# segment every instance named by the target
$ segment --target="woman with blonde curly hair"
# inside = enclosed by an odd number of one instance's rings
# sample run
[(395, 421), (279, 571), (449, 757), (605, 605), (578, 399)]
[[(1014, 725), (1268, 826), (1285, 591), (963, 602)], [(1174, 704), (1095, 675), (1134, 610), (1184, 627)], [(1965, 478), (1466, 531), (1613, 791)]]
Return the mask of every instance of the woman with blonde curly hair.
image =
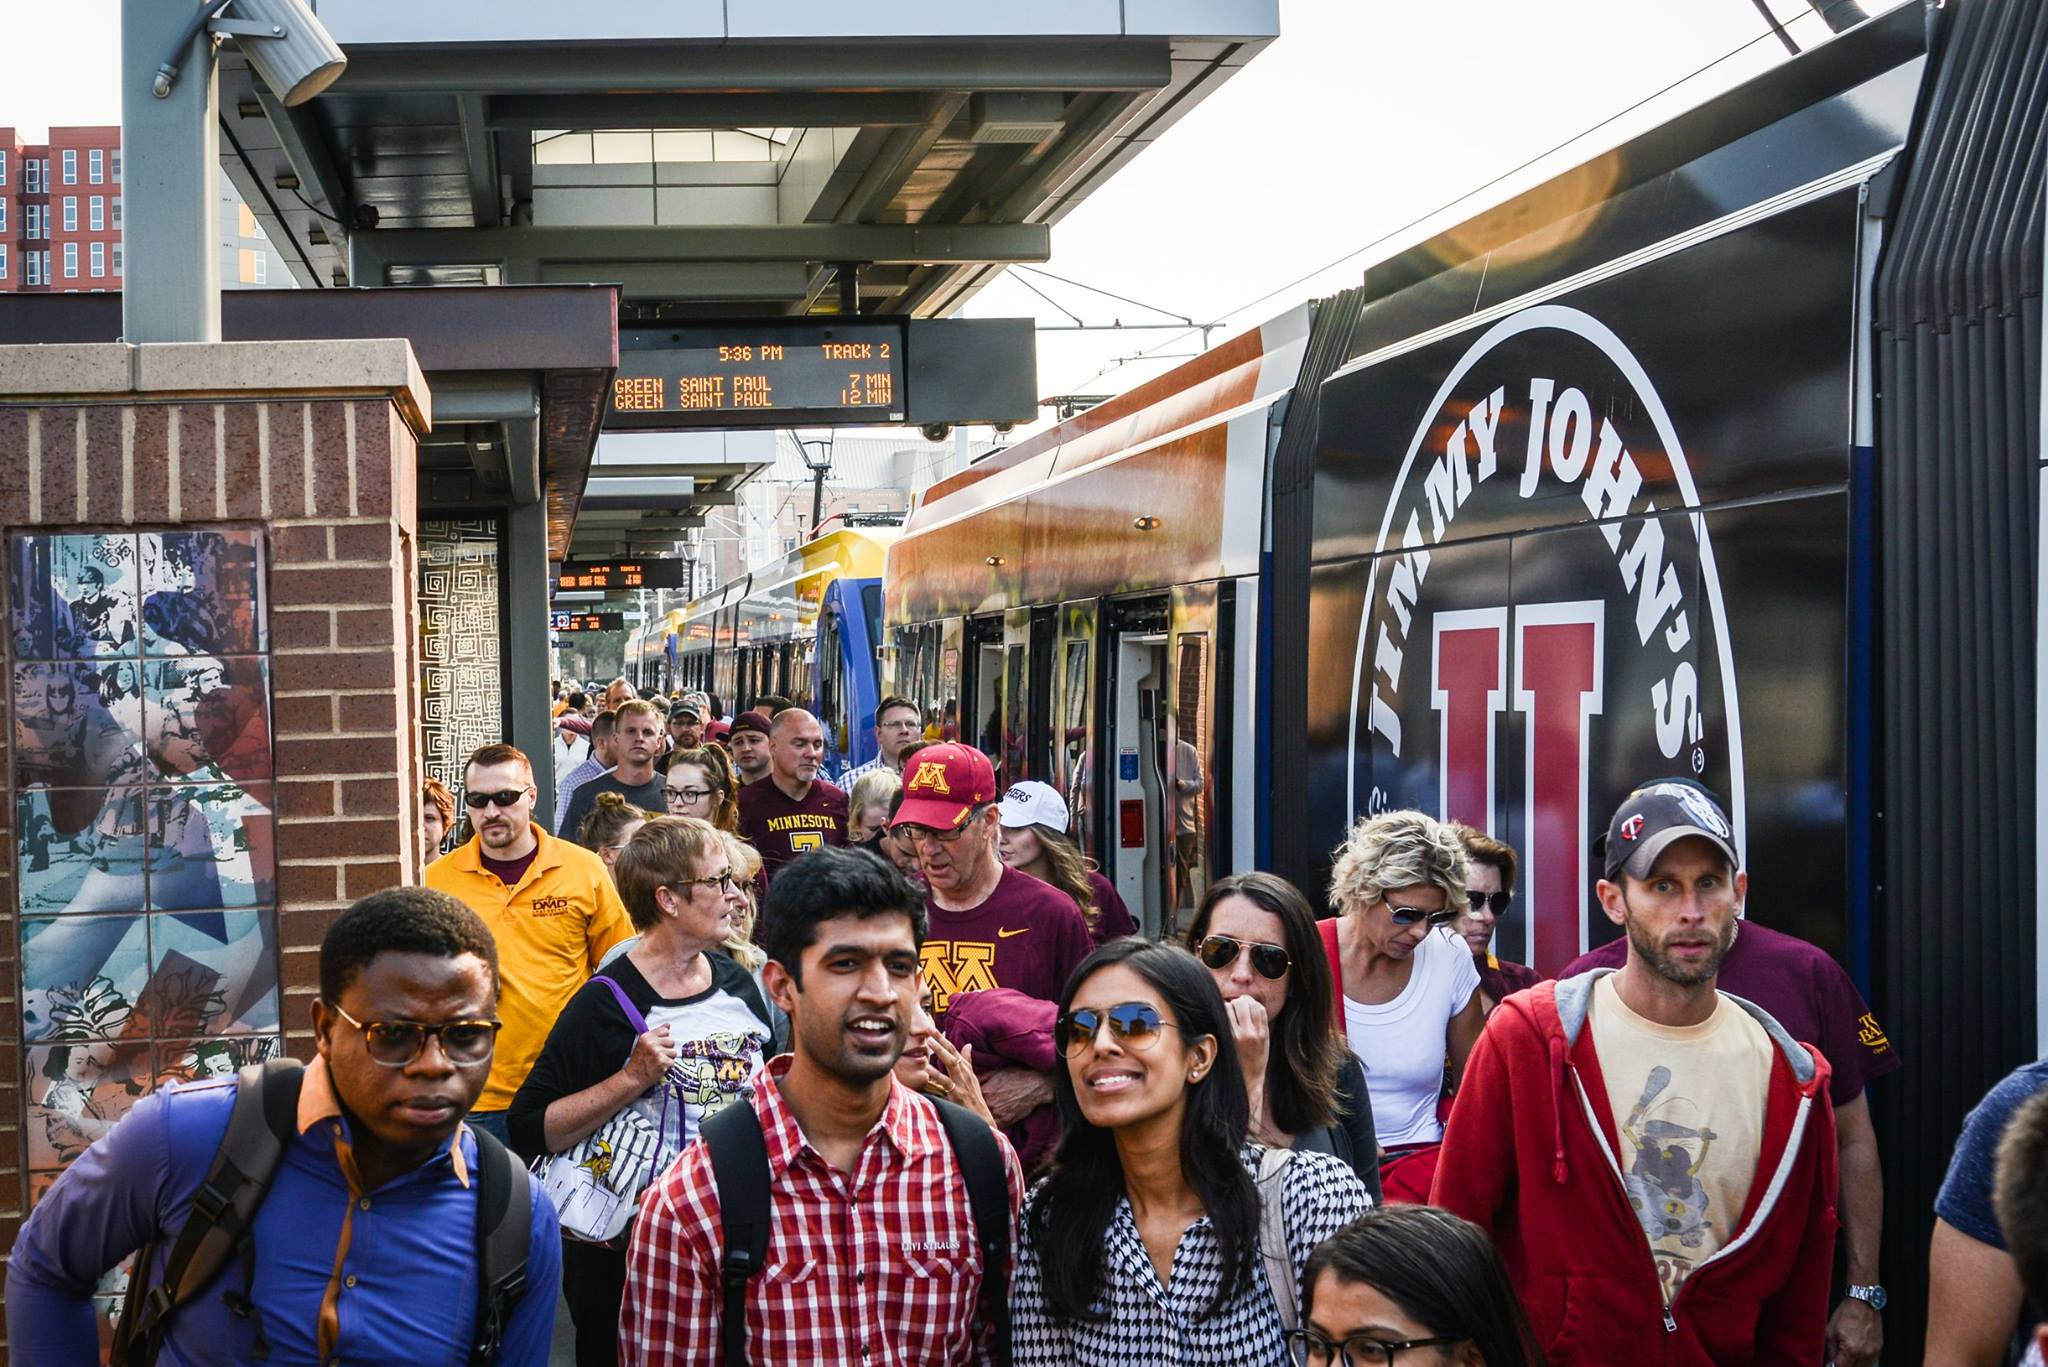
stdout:
[(1416, 811), (1390, 811), (1360, 821), (1337, 852), (1329, 892), (1338, 917), (1318, 923), (1335, 978), (1339, 1025), (1369, 1074), (1376, 1134), (1384, 1153), (1381, 1182), (1388, 1201), (1426, 1202), (1443, 1134), (1438, 1112), (1446, 1071), (1454, 1088), (1484, 1022), (1478, 971), (1453, 926), (1466, 904), (1466, 853), (1455, 828)]

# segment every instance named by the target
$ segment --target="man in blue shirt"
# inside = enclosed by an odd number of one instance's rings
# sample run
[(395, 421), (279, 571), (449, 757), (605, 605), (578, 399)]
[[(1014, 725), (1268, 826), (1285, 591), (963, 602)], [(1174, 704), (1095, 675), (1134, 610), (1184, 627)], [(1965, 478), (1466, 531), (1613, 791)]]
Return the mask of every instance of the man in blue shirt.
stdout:
[[(246, 1275), (238, 1259), (170, 1315), (159, 1362), (177, 1364), (253, 1361), (260, 1333), (274, 1362), (465, 1364), (471, 1356), (478, 1312), (477, 1140), (461, 1121), (485, 1085), (495, 1036), (498, 974), (495, 946), (483, 922), (453, 897), (421, 887), (376, 893), (355, 903), (328, 929), (320, 952), (320, 997), (311, 1007), (319, 1054), (302, 1075), (293, 1133), (254, 1220), (247, 1315), (230, 1309)], [(17, 1367), (80, 1367), (100, 1361), (91, 1297), (103, 1273), (146, 1244), (155, 1243), (154, 1267), (135, 1269), (154, 1285), (226, 1129), (238, 1082), (223, 1080), (159, 1091), (141, 1101), (57, 1180), (22, 1227), (7, 1270), (6, 1303)], [(507, 1317), (496, 1363), (540, 1367), (548, 1358), (559, 1275), (559, 1232), (552, 1207), (538, 1184), (530, 1184), (531, 1220), (526, 1289)]]

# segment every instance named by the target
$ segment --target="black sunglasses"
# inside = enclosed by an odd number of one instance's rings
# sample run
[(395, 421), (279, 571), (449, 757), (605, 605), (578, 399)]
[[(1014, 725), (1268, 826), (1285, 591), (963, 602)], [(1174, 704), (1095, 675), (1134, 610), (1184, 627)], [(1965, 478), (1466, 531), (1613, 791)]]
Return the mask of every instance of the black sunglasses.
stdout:
[(506, 809), (512, 809), (525, 797), (528, 789), (508, 789), (493, 793), (470, 791), (465, 792), (463, 801), (466, 807), (472, 810), (482, 810), (493, 805)]
[(1209, 969), (1221, 971), (1234, 965), (1242, 952), (1249, 950), (1253, 967), (1263, 978), (1278, 980), (1288, 972), (1292, 960), (1283, 947), (1269, 943), (1241, 941), (1233, 937), (1222, 935), (1210, 935), (1202, 940), (1197, 948), (1198, 957)]
[(1105, 1022), (1118, 1044), (1131, 1049), (1148, 1049), (1158, 1042), (1164, 1029), (1173, 1028), (1172, 1023), (1163, 1020), (1157, 1008), (1147, 1003), (1128, 1002), (1112, 1006), (1103, 1011), (1086, 1008), (1072, 1010), (1061, 1016), (1056, 1024), (1055, 1037), (1063, 1054), (1071, 1059), (1094, 1045)]
[(1511, 903), (1512, 893), (1506, 890), (1497, 891), (1490, 894), (1474, 890), (1468, 890), (1467, 894), (1470, 905), (1474, 914), (1489, 906), (1496, 916), (1503, 915)]
[(1429, 911), (1419, 908), (1397, 906), (1387, 902), (1386, 907), (1395, 925), (1406, 927), (1426, 920), (1432, 930), (1451, 924), (1456, 920), (1458, 913), (1450, 909)]

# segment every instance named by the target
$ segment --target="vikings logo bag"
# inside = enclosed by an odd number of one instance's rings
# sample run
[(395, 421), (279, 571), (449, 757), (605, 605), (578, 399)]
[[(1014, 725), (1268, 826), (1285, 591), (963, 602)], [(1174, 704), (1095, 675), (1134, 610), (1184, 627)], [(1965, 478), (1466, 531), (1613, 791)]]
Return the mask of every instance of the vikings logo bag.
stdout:
[[(622, 1236), (636, 1211), (640, 1196), (660, 1171), (659, 1161), (673, 1090), (668, 1077), (656, 1084), (662, 1095), (660, 1117), (651, 1120), (637, 1098), (602, 1124), (596, 1131), (564, 1152), (537, 1159), (531, 1171), (552, 1202), (564, 1233), (583, 1242), (608, 1243)], [(595, 980), (608, 986), (638, 1037), (647, 1031), (647, 1023), (614, 980), (600, 974)]]

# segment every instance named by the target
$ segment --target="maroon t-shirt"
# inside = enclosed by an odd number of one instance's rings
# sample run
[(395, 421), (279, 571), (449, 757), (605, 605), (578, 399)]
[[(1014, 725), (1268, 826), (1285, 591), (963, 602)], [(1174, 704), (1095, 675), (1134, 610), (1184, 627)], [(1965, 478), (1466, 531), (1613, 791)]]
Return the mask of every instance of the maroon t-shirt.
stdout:
[(762, 855), (764, 876), (770, 881), (782, 867), (801, 854), (821, 846), (844, 846), (848, 812), (847, 794), (833, 784), (820, 780), (814, 781), (802, 801), (792, 800), (775, 784), (772, 775), (741, 787), (738, 794), (739, 834)]
[(1138, 928), (1134, 918), (1115, 887), (1108, 878), (1099, 872), (1090, 870), (1087, 876), (1093, 891), (1094, 904), (1099, 913), (1092, 937), (1097, 946), (1110, 940), (1136, 935)]
[(965, 913), (943, 909), (927, 895), (928, 934), (921, 953), (921, 965), (933, 994), (933, 1016), (942, 1020), (953, 994), (1006, 987), (1049, 1002), (1057, 1000), (1069, 974), (1094, 948), (1082, 913), (1070, 897), (1028, 875), (1006, 866), (996, 887), (978, 907)]
[[(1854, 1100), (1869, 1082), (1898, 1068), (1902, 1061), (1844, 969), (1822, 949), (1806, 941), (1745, 919), (1719, 973), (1717, 988), (1758, 1005), (1775, 1018), (1795, 1040), (1814, 1045), (1832, 1066), (1831, 1099), (1837, 1106)], [(1620, 938), (1578, 959), (1558, 976), (1562, 979), (1599, 967), (1621, 968), (1626, 959), (1626, 938)]]

